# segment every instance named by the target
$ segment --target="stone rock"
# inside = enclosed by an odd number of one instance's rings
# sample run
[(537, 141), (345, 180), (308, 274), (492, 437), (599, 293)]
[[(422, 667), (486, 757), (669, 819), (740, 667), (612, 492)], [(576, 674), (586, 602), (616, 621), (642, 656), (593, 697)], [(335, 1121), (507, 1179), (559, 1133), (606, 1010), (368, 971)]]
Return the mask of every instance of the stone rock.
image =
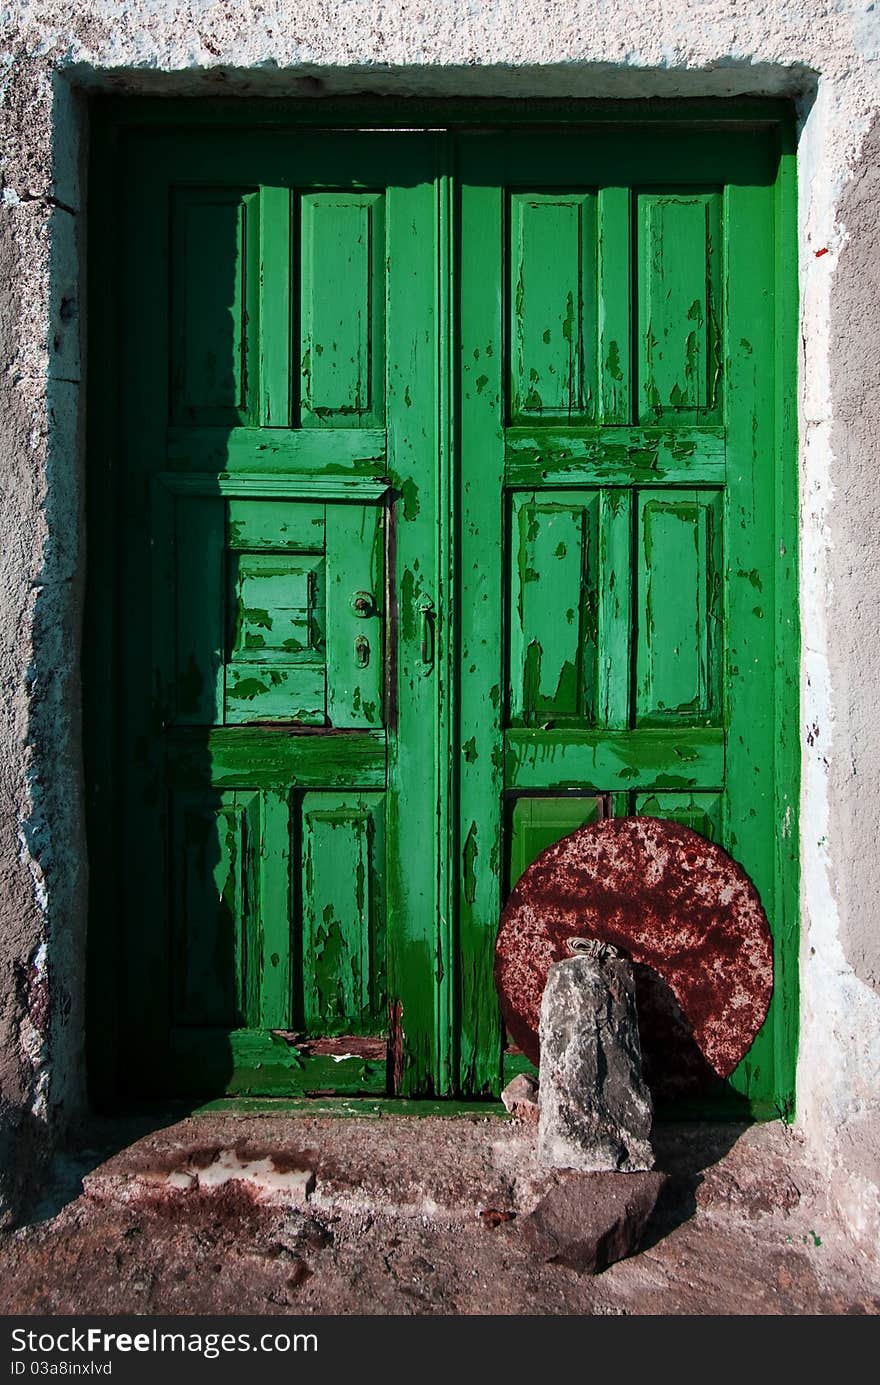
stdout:
[(649, 1170), (654, 1163), (650, 1140), (652, 1102), (641, 1072), (641, 1054), (632, 965), (608, 944), (583, 944), (588, 949), (551, 966), (543, 996), (540, 1017), (539, 1159), (548, 1166), (588, 1172)]
[(537, 1124), (539, 1119), (538, 1084), (533, 1075), (522, 1073), (514, 1077), (501, 1092), (501, 1099), (508, 1112), (516, 1119), (526, 1123)]
[(526, 1242), (542, 1260), (561, 1264), (581, 1272), (596, 1274), (637, 1250), (667, 1176), (661, 1172), (619, 1173), (606, 1172), (571, 1176), (553, 1188), (521, 1223), (521, 1230)]

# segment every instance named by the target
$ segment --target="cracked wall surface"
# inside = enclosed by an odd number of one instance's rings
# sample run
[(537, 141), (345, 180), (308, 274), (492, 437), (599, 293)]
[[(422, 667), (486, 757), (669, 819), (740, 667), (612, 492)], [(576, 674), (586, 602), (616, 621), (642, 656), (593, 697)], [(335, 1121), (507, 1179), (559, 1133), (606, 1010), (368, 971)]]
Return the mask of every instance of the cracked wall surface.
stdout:
[(872, 3), (718, 0), (655, 0), (614, 4), (574, 0), (304, 0), (297, 4), (84, 0), (77, 6), (34, 2), (5, 5), (0, 22), (0, 541), (0, 672), (4, 712), (0, 744), (0, 1197), (10, 1209), (24, 1192), (20, 1170), (39, 1170), (39, 1154), (84, 1102), (82, 1043), (86, 863), (82, 820), (78, 664), (84, 557), (80, 436), (81, 168), (90, 91), (320, 95), (346, 92), (598, 97), (788, 95), (800, 103), (799, 230), (802, 353), (799, 361), (802, 673), (802, 1004), (797, 1118), (852, 1232), (868, 1240), (880, 1222), (880, 993), (880, 901), (877, 885), (880, 641), (880, 553), (873, 477), (879, 432), (876, 208), (880, 187), (880, 17)]

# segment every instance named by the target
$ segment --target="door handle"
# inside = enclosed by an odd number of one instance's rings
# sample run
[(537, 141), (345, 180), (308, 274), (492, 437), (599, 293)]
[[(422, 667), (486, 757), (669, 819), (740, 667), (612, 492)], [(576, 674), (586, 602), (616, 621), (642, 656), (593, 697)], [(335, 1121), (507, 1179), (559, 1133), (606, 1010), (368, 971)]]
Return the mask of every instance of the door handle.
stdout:
[(353, 594), (351, 605), (354, 613), (359, 618), (365, 619), (376, 613), (376, 605), (372, 593), (360, 590)]
[(422, 675), (427, 676), (433, 671), (435, 660), (435, 614), (434, 605), (431, 599), (426, 596), (420, 599), (418, 606), (420, 630), (419, 659)]

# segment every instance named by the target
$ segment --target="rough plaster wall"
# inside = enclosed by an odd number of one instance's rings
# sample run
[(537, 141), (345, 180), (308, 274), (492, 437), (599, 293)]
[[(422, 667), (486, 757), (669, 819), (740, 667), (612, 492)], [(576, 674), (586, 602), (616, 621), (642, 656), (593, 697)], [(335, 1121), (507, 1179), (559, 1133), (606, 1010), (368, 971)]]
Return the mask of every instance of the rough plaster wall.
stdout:
[(880, 689), (880, 643), (877, 638), (880, 579), (880, 499), (875, 482), (878, 446), (872, 405), (880, 380), (880, 332), (877, 325), (880, 300), (880, 256), (877, 252), (877, 214), (880, 207), (880, 113), (876, 114), (840, 201), (837, 215), (845, 236), (831, 296), (830, 349), (835, 377), (831, 442), (838, 477), (834, 508), (835, 556), (833, 560), (832, 621), (836, 634), (832, 656), (832, 675), (838, 719), (847, 727), (847, 743), (838, 742), (830, 768), (831, 795), (836, 808), (832, 844), (836, 892), (841, 914), (841, 942), (856, 973), (880, 995), (880, 946), (859, 922), (866, 896), (877, 889), (876, 856), (860, 856), (861, 844), (880, 841), (880, 796), (875, 792), (870, 758), (878, 737), (877, 707), (867, 691)]
[[(799, 1067), (800, 1119), (831, 1167), (833, 1195), (852, 1229), (867, 1244), (877, 1245), (880, 1211), (880, 949), (877, 840), (880, 829), (878, 708), (880, 677), (880, 535), (874, 473), (877, 463), (880, 271), (877, 250), (877, 212), (880, 205), (880, 112), (871, 110), (868, 132), (850, 169), (822, 167), (822, 149), (835, 116), (830, 94), (814, 109), (815, 132), (804, 132), (802, 167), (811, 197), (802, 204), (805, 238), (813, 252), (814, 273), (805, 275), (802, 308), (806, 362), (802, 433), (802, 594), (805, 755), (801, 846), (806, 927), (802, 950), (803, 1026)], [(828, 346), (809, 362), (813, 338)], [(815, 249), (828, 244), (829, 254), (815, 260)]]
[(75, 242), (79, 193), (74, 86), (119, 90), (314, 94), (353, 91), (436, 94), (618, 96), (800, 94), (805, 123), (800, 154), (802, 335), (801, 402), (802, 617), (804, 626), (802, 858), (803, 989), (799, 1119), (854, 1229), (867, 1236), (880, 1215), (876, 1184), (880, 1107), (876, 1078), (880, 1040), (880, 903), (876, 886), (877, 807), (871, 796), (880, 768), (874, 692), (880, 649), (873, 471), (880, 420), (877, 374), (876, 134), (871, 131), (880, 109), (880, 21), (871, 3), (808, 3), (804, 0), (631, 0), (616, 4), (571, 0), (306, 0), (297, 3), (80, 0), (77, 7), (53, 0), (9, 5), (2, 11), (0, 109), (2, 204), (0, 208), (0, 450), (4, 503), (0, 541), (0, 673), (7, 712), (0, 736), (3, 837), (0, 843), (0, 1091), (29, 1127), (72, 1113), (81, 1097), (83, 871), (75, 651), (81, 602), (79, 430)]
[[(68, 143), (61, 141), (54, 154), (69, 157), (64, 187), (55, 178), (51, 132), (60, 104), (71, 105), (69, 89), (54, 91), (52, 69), (43, 61), (31, 59), (0, 67), (0, 122), (3, 156), (0, 220), (0, 462), (3, 504), (0, 532), (0, 677), (4, 712), (0, 750), (0, 1220), (38, 1175), (48, 1149), (53, 1111), (76, 1104), (80, 1059), (84, 849), (78, 788), (80, 752), (76, 661), (81, 587), (77, 384), (79, 377), (75, 192), (76, 168)], [(50, 1065), (50, 1028), (56, 1028)]]

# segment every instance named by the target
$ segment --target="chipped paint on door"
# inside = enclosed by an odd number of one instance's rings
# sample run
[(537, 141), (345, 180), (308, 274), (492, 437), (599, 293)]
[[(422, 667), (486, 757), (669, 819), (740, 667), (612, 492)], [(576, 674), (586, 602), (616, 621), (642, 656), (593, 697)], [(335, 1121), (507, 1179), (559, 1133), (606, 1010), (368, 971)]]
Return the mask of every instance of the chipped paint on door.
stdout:
[(256, 108), (171, 115), (113, 105), (95, 125), (93, 358), (104, 370), (91, 384), (89, 733), (95, 1010), (115, 1005), (118, 1041), (109, 1055), (96, 1037), (92, 1062), (128, 1095), (316, 1092), (495, 1095), (507, 1064), (492, 974), (493, 943), (505, 892), (538, 851), (581, 824), (635, 813), (680, 821), (727, 847), (755, 881), (773, 928), (777, 990), (766, 1025), (726, 1089), (755, 1112), (791, 1111), (796, 1033), (796, 841), (777, 827), (797, 806), (793, 425), (793, 163), (788, 126), (774, 109), (746, 129), (717, 106), (713, 121), (629, 123), (620, 111), (558, 109), (556, 130), (520, 107), (518, 130), (474, 130), (472, 109), (410, 108), (417, 131), (369, 131), (370, 114), (334, 134), (328, 105), (311, 103), (289, 124)]
[(96, 509), (120, 540), (111, 567), (115, 598), (105, 657), (120, 670), (109, 715), (119, 753), (112, 769), (121, 860), (111, 911), (119, 921), (117, 1089), (134, 1096), (387, 1092), (389, 1075), (401, 1095), (435, 1089), (438, 1054), (434, 962), (437, 950), (436, 681), (425, 677), (424, 609), (437, 599), (436, 439), (435, 140), (340, 134), (282, 141), (253, 134), (170, 133), (127, 129), (113, 169), (123, 188), (115, 303), (120, 342), (121, 456)]
[[(478, 1090), (497, 1091), (501, 1034), (492, 974), (492, 943), (505, 891), (543, 848), (586, 822), (635, 814), (676, 820), (725, 845), (755, 880), (774, 928), (777, 984), (771, 1013), (747, 1056), (716, 1096), (764, 1113), (792, 1110), (795, 996), (790, 966), (794, 916), (774, 812), (794, 789), (775, 778), (783, 761), (777, 708), (786, 628), (774, 624), (771, 594), (790, 562), (778, 540), (781, 509), (777, 424), (784, 373), (777, 354), (776, 288), (790, 267), (774, 256), (791, 233), (776, 200), (782, 164), (775, 136), (643, 128), (637, 135), (606, 129), (594, 134), (471, 135), (463, 140), (458, 163), (462, 186), (461, 856), (462, 1082)], [(792, 666), (785, 664), (787, 697), (795, 703)]]

